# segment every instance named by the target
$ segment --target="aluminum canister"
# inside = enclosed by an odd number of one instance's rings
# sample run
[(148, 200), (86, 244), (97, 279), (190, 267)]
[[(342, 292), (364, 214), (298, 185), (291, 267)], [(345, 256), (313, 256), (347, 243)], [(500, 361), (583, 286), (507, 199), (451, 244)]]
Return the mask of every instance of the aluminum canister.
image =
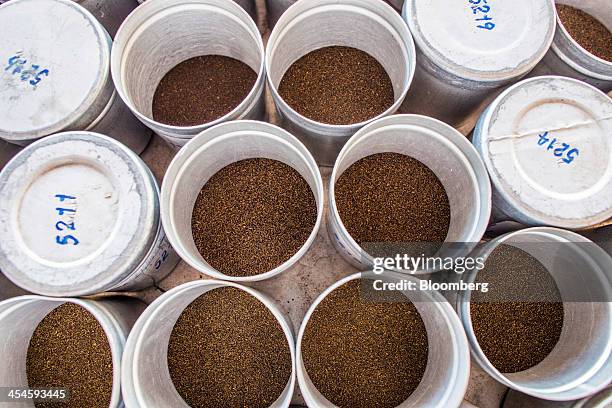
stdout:
[[(4, 387), (15, 387), (21, 389), (27, 387), (26, 363), (27, 353), (31, 338), (37, 326), (48, 313), (64, 303), (72, 303), (82, 307), (92, 314), (105, 332), (110, 348), (112, 360), (113, 383), (109, 408), (120, 408), (124, 406), (121, 394), (121, 381), (122, 355), (127, 338), (131, 328), (145, 304), (133, 299), (121, 298), (96, 301), (92, 300), (61, 298), (53, 298), (31, 295), (9, 299), (0, 303), (0, 358), (3, 362), (0, 366), (0, 383)], [(3, 406), (34, 407), (34, 403), (30, 400), (18, 403), (0, 403)]]
[[(323, 180), (313, 157), (302, 143), (286, 131), (271, 124), (254, 121), (234, 121), (218, 125), (203, 132), (197, 136), (178, 152), (168, 168), (162, 185), (161, 200), (161, 217), (170, 242), (182, 259), (195, 269), (206, 275), (214, 278), (240, 282), (257, 281), (271, 278), (283, 272), (299, 261), (309, 249), (316, 237), (322, 221), (324, 204)], [(265, 158), (280, 161), (296, 170), (308, 184), (312, 192), (317, 208), (317, 216), (315, 224), (307, 240), (291, 258), (272, 270), (253, 276), (229, 276), (217, 270), (207, 263), (198, 250), (193, 238), (192, 227), (192, 212), (198, 195), (207, 181), (222, 168), (238, 161), (253, 158)]]
[[(537, 398), (552, 401), (568, 401), (588, 397), (606, 388), (612, 377), (612, 281), (610, 273), (612, 269), (612, 258), (603, 250), (587, 239), (573, 232), (549, 227), (535, 227), (507, 234), (488, 242), (477, 250), (472, 256), (487, 258), (489, 254), (501, 245), (511, 245), (526, 251), (546, 268), (555, 282), (563, 302), (564, 315), (563, 326), (558, 342), (548, 356), (538, 364), (526, 370), (513, 373), (502, 373), (490, 362), (480, 346), (472, 324), (470, 308), (471, 291), (460, 292), (456, 307), (469, 341), (473, 359), (494, 379), (510, 388)], [(477, 277), (477, 270), (468, 273), (466, 282), (473, 282)], [(519, 297), (516, 301), (529, 301)], [(510, 293), (510, 301), (515, 300)]]
[(150, 140), (151, 132), (134, 118), (116, 94), (110, 75), (110, 54), (112, 41), (108, 33), (89, 11), (71, 0), (13, 0), (0, 6), (0, 26), (2, 30), (0, 37), (0, 104), (3, 108), (0, 112), (0, 138), (19, 145), (26, 145), (34, 141), (57, 132), (72, 130), (83, 130), (103, 132), (120, 141), (138, 153), (142, 152)]
[(127, 408), (144, 408), (157, 407), (190, 408), (176, 390), (169, 373), (167, 353), (169, 340), (175, 323), (185, 308), (201, 295), (218, 288), (231, 287), (243, 291), (256, 298), (273, 314), (286, 337), (292, 360), (292, 372), (285, 388), (279, 398), (268, 408), (285, 408), (289, 407), (295, 385), (295, 341), (290, 321), (273, 301), (265, 295), (251, 288), (234, 283), (211, 280), (199, 280), (183, 284), (165, 293), (153, 302), (142, 314), (134, 326), (127, 341), (123, 358), (122, 379), (122, 392)]
[(80, 131), (60, 133), (31, 144), (16, 156), (0, 173), (0, 248), (0, 270), (17, 285), (31, 292), (52, 296), (75, 296), (93, 294), (100, 292), (145, 288), (164, 278), (179, 260), (166, 239), (161, 223), (159, 211), (159, 190), (151, 172), (137, 155), (118, 142), (103, 135)]
[[(605, 92), (612, 91), (612, 61), (606, 61), (590, 53), (571, 37), (559, 18), (557, 16), (557, 27), (552, 46), (544, 58), (529, 75), (535, 76), (548, 75), (557, 75), (566, 76), (578, 79), (593, 85)], [(565, 4), (584, 11), (595, 17), (612, 32), (612, 3), (608, 0), (557, 0), (556, 4)]]
[[(116, 35), (112, 50), (111, 69), (114, 82), (120, 96), (126, 104), (141, 121), (175, 147), (179, 148), (200, 132), (219, 123), (240, 119), (263, 119), (265, 115), (264, 92), (265, 88), (264, 51), (263, 41), (257, 25), (245, 10), (233, 1), (225, 0), (147, 0), (129, 15)], [(230, 112), (214, 121), (195, 126), (176, 126), (164, 124), (153, 119), (152, 103), (159, 81), (176, 65), (188, 59), (204, 55), (223, 55), (239, 60), (252, 68), (258, 75), (254, 86), (244, 100)]]
[(403, 154), (415, 158), (431, 169), (444, 187), (450, 203), (451, 220), (446, 242), (462, 243), (454, 248), (448, 248), (446, 256), (466, 256), (474, 245), (480, 241), (489, 222), (491, 211), (491, 187), (485, 166), (474, 148), (464, 136), (448, 125), (432, 118), (416, 115), (393, 115), (376, 121), (368, 125), (355, 134), (346, 144), (340, 153), (333, 170), (329, 185), (329, 194), (328, 229), (332, 243), (346, 260), (362, 270), (373, 268), (373, 259), (351, 236), (343, 223), (337, 208), (335, 194), (335, 184), (346, 169), (359, 160), (374, 154), (387, 152)]
[(473, 135), (473, 142), (482, 157), (490, 175), (494, 192), (493, 196), (494, 214), (496, 220), (514, 220), (526, 225), (547, 225), (570, 229), (582, 229), (603, 223), (612, 218), (612, 100), (605, 94), (592, 86), (574, 79), (562, 77), (547, 76), (527, 79), (507, 89), (486, 109), (479, 121)]
[[(393, 8), (381, 1), (365, 0), (301, 0), (292, 6), (283, 14), (271, 34), (266, 49), (266, 67), (268, 82), (276, 108), (280, 115), (282, 126), (300, 139), (309, 149), (319, 164), (331, 167), (345, 142), (360, 128), (378, 118), (392, 114), (396, 111), (408, 92), (413, 78), (415, 65), (415, 49), (411, 35), (401, 18)], [(328, 46), (344, 46), (356, 48), (369, 54), (378, 60), (390, 77), (394, 92), (394, 103), (387, 110), (376, 117), (360, 123), (345, 125), (336, 125), (326, 124), (312, 120), (300, 114), (287, 104), (279, 94), (278, 88), (285, 73), (295, 61), (314, 50)]]
[[(408, 399), (400, 404), (397, 408), (444, 407), (460, 407), (467, 388), (470, 372), (470, 356), (468, 343), (460, 322), (451, 305), (436, 291), (407, 290), (403, 293), (416, 307), (425, 325), (428, 339), (428, 362), (421, 382)], [(328, 288), (315, 300), (306, 313), (299, 331), (297, 342), (297, 375), (300, 389), (309, 408), (327, 408), (335, 406), (323, 396), (310, 379), (302, 358), (302, 345), (305, 329), (317, 306), (332, 292), (348, 282), (362, 278), (363, 273), (357, 273), (342, 279)], [(384, 275), (385, 282), (395, 283), (404, 280), (419, 282), (416, 277), (386, 271)]]
[(404, 4), (403, 15), (416, 42), (418, 55), (414, 84), (399, 112), (421, 114), (439, 119), (467, 134), (472, 130), (478, 114), (485, 105), (487, 98), (491, 98), (505, 86), (516, 81), (533, 69), (550, 47), (555, 31), (555, 10), (552, 0), (523, 0), (505, 1), (469, 0), (457, 1), (437, 0), (407, 0)]

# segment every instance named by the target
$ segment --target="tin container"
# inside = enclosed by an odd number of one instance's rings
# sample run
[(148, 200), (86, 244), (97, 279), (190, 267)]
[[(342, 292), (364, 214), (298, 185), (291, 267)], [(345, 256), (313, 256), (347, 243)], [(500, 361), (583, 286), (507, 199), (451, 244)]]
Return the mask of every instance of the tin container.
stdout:
[(16, 156), (0, 174), (0, 260), (0, 270), (17, 285), (31, 292), (51, 296), (77, 296), (94, 294), (100, 292), (145, 288), (164, 278), (179, 260), (166, 239), (159, 216), (159, 191), (152, 174), (138, 156), (116, 141), (105, 136), (83, 131), (61, 133), (31, 144)]
[[(415, 65), (415, 50), (412, 38), (405, 24), (396, 11), (382, 1), (362, 0), (300, 0), (286, 11), (279, 20), (271, 34), (266, 49), (266, 67), (269, 87), (283, 127), (299, 138), (310, 150), (319, 164), (327, 166), (332, 166), (339, 152), (350, 136), (365, 125), (380, 117), (387, 116), (396, 111), (404, 99), (412, 81)], [(278, 92), (278, 87), (285, 73), (295, 61), (314, 50), (328, 46), (344, 46), (356, 48), (368, 53), (382, 64), (390, 78), (394, 89), (394, 104), (384, 112), (376, 117), (364, 122), (348, 125), (333, 125), (317, 122), (300, 115), (283, 100)]]
[(421, 114), (441, 120), (467, 134), (472, 130), (478, 114), (486, 105), (487, 99), (495, 96), (503, 87), (516, 81), (533, 69), (546, 53), (552, 41), (555, 30), (555, 10), (552, 0), (519, 0), (511, 2), (489, 2), (478, 0), (448, 2), (444, 0), (407, 0), (404, 4), (403, 15), (416, 42), (418, 55), (414, 84), (399, 112)]
[(102, 24), (113, 38), (119, 27), (128, 15), (138, 6), (139, 2), (135, 0), (72, 0), (74, 1), (92, 13), (93, 16)]
[[(201, 133), (179, 151), (168, 168), (162, 184), (161, 201), (161, 217), (170, 242), (182, 259), (195, 269), (212, 278), (244, 282), (268, 279), (281, 273), (296, 263), (307, 251), (313, 242), (319, 230), (323, 214), (323, 182), (318, 168), (312, 156), (303, 144), (289, 133), (273, 125), (262, 122), (250, 121), (235, 121), (218, 125)], [(287, 261), (273, 270), (254, 276), (239, 277), (226, 275), (216, 270), (205, 261), (197, 249), (193, 239), (191, 224), (193, 207), (202, 188), (211, 177), (224, 167), (232, 163), (249, 158), (266, 158), (280, 161), (297, 170), (311, 188), (317, 207), (317, 220), (309, 237), (302, 247)]]
[[(106, 300), (100, 301), (63, 298), (52, 298), (30, 295), (13, 298), (0, 303), (0, 353), (3, 363), (0, 367), (0, 385), (22, 388), (28, 385), (25, 367), (27, 352), (32, 335), (37, 326), (47, 314), (57, 307), (68, 302), (73, 303), (84, 308), (93, 315), (105, 332), (110, 346), (113, 366), (113, 384), (110, 408), (119, 408), (124, 406), (121, 395), (121, 360), (124, 347), (128, 334), (144, 305), (138, 301), (125, 299)], [(35, 407), (30, 400), (10, 406)]]
[[(442, 183), (448, 196), (451, 212), (451, 220), (446, 242), (462, 243), (454, 247), (447, 248), (438, 256), (445, 257), (466, 256), (474, 245), (480, 241), (489, 222), (491, 210), (491, 188), (489, 178), (485, 167), (477, 152), (467, 139), (457, 131), (444, 123), (434, 119), (417, 115), (395, 115), (375, 121), (357, 132), (346, 144), (339, 155), (330, 178), (329, 195), (328, 230), (332, 243), (345, 259), (362, 270), (370, 269), (374, 265), (372, 256), (366, 253), (350, 235), (343, 223), (337, 208), (335, 197), (335, 184), (344, 171), (360, 159), (374, 154), (390, 152), (402, 154), (415, 158), (431, 169)], [(416, 273), (435, 272), (433, 271), (419, 271)]]
[(110, 54), (112, 41), (108, 33), (89, 11), (71, 0), (13, 0), (0, 6), (0, 24), (2, 31), (0, 43), (0, 104), (6, 108), (0, 111), (0, 138), (19, 145), (26, 145), (41, 138), (58, 132), (72, 130), (108, 131), (108, 135), (120, 141), (138, 153), (142, 152), (150, 140), (151, 132), (134, 118), (116, 95), (110, 76)]
[[(292, 5), (299, 0), (265, 0), (267, 16), (268, 24), (269, 29), (273, 29), (282, 14)], [(396, 10), (401, 11), (404, 0), (384, 0), (389, 4), (395, 8)]]
[[(125, 103), (142, 122), (169, 142), (172, 146), (179, 147), (204, 130), (219, 123), (241, 119), (263, 119), (265, 115), (264, 90), (265, 84), (263, 40), (256, 24), (246, 11), (233, 1), (223, 0), (194, 0), (187, 3), (183, 0), (147, 0), (126, 19), (116, 36), (112, 51), (111, 68), (113, 79), (118, 92)], [(222, 55), (237, 59), (251, 67), (258, 75), (255, 85), (245, 99), (232, 111), (214, 121), (196, 126), (181, 127), (164, 124), (154, 120), (152, 112), (152, 101), (159, 82), (170, 70), (183, 61), (201, 55)]]
[[(421, 316), (427, 331), (429, 352), (427, 366), (421, 382), (411, 396), (399, 406), (403, 408), (422, 407), (460, 407), (467, 388), (470, 372), (470, 357), (468, 343), (460, 322), (450, 304), (436, 291), (404, 291), (403, 293), (413, 303)], [(317, 307), (331, 292), (348, 282), (362, 278), (363, 273), (357, 273), (342, 279), (325, 290), (312, 304), (306, 314), (299, 331), (297, 342), (297, 376), (300, 389), (309, 408), (327, 408), (335, 406), (318, 391), (309, 377), (302, 358), (302, 343), (306, 326)], [(418, 278), (391, 272), (385, 272), (385, 282), (397, 282), (404, 280), (418, 282)]]
[(126, 345), (123, 357), (122, 382), (122, 392), (127, 408), (167, 407), (180, 408), (188, 408), (188, 406), (175, 389), (169, 374), (167, 358), (168, 345), (172, 330), (177, 320), (186, 307), (201, 295), (211, 290), (224, 287), (232, 287), (246, 292), (256, 298), (267, 307), (277, 320), (287, 339), (292, 359), (292, 374), (283, 392), (270, 408), (285, 408), (289, 406), (295, 385), (295, 344), (290, 322), (273, 301), (258, 291), (235, 283), (210, 280), (189, 282), (174, 288), (156, 299), (142, 314), (134, 326)]
[[(612, 62), (604, 60), (590, 53), (573, 39), (557, 16), (557, 27), (552, 46), (544, 58), (533, 71), (531, 76), (552, 75), (557, 75), (571, 77), (588, 83), (605, 92), (612, 91)], [(612, 3), (607, 0), (557, 0), (556, 4), (565, 4), (584, 11), (595, 17), (612, 32)]]
[(494, 190), (493, 199), (495, 221), (514, 220), (529, 226), (546, 225), (569, 229), (582, 229), (602, 223), (612, 217), (612, 146), (609, 141), (612, 130), (612, 101), (608, 96), (592, 86), (570, 78), (547, 76), (527, 79), (507, 89), (483, 113), (474, 132), (473, 142), (483, 159), (491, 178)]
[[(612, 303), (607, 300), (612, 299), (612, 282), (609, 272), (612, 265), (612, 258), (589, 240), (573, 232), (547, 227), (539, 227), (526, 229), (501, 236), (480, 247), (474, 257), (486, 257), (502, 243), (516, 246), (527, 252), (545, 266), (557, 285), (564, 305), (564, 321), (560, 339), (550, 354), (539, 364), (527, 370), (509, 374), (500, 373), (490, 362), (480, 347), (473, 329), (470, 312), (471, 292), (460, 292), (456, 307), (469, 341), (473, 358), (491, 377), (514, 390), (542, 399), (553, 401), (567, 401), (588, 397), (604, 389), (612, 377)], [(476, 272), (471, 271), (466, 280), (472, 283), (476, 278)], [(551, 254), (557, 248), (557, 253)]]

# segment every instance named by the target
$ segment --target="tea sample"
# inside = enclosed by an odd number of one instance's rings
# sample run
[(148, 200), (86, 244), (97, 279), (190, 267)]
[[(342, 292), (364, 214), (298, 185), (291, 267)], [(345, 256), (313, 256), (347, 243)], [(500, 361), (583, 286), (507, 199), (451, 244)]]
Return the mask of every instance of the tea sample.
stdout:
[(535, 366), (545, 359), (557, 344), (561, 334), (564, 318), (564, 309), (559, 291), (552, 277), (542, 263), (522, 249), (508, 245), (501, 245), (493, 251), (486, 261), (485, 268), (478, 273), (476, 282), (489, 282), (489, 293), (473, 292), (470, 304), (470, 311), (473, 328), (480, 347), (493, 366), (503, 373), (513, 373), (523, 371)]
[(445, 240), (450, 224), (450, 205), (444, 186), (429, 168), (417, 160), (408, 156), (396, 153), (379, 153), (360, 159), (345, 170), (335, 183), (335, 199), (340, 218), (351, 236), (359, 244), (385, 242), (407, 243), (414, 242), (428, 242), (437, 243)]
[(197, 197), (192, 215), (192, 231), (195, 245), (206, 262), (219, 271), (229, 276), (251, 276), (270, 271), (290, 259), (306, 242), (316, 224), (317, 208), (313, 192), (302, 176), (293, 168), (279, 161), (259, 158), (235, 162), (223, 168), (208, 180)]
[(94, 316), (82, 307), (72, 303), (64, 303), (50, 312), (39, 324), (32, 335), (27, 352), (26, 367), (28, 386), (32, 388), (66, 388), (69, 392), (69, 399), (65, 402), (35, 402), (36, 408), (108, 408), (111, 402), (113, 383), (113, 366), (111, 350), (108, 339), (103, 329)]
[[(571, 37), (590, 53), (609, 62), (612, 62), (612, 32), (605, 27), (602, 23), (593, 16), (579, 9), (563, 4), (557, 4), (556, 6), (559, 17), (563, 25), (569, 33)], [(612, 12), (612, 7), (609, 11)]]
[(234, 110), (247, 96), (253, 88), (257, 78), (257, 74), (251, 67), (240, 61), (229, 57), (217, 55), (206, 55), (192, 58), (182, 62), (173, 68), (162, 78), (155, 92), (152, 105), (152, 111), (154, 120), (165, 124), (177, 126), (194, 126), (204, 124), (215, 120)]
[(191, 303), (180, 315), (171, 333), (168, 348), (168, 365), (171, 378), (177, 391), (191, 408), (231, 408), (235, 407), (266, 408), (278, 399), (289, 381), (292, 369), (292, 362), (287, 338), (275, 317), (259, 300), (244, 291), (230, 287), (222, 287), (206, 292)]
[(315, 387), (332, 403), (342, 408), (392, 408), (398, 406), (412, 394), (419, 384), (425, 372), (428, 356), (428, 341), (425, 326), (415, 306), (406, 298), (401, 302), (374, 302), (363, 300), (360, 294), (360, 280), (353, 280), (334, 290), (318, 305), (308, 321), (301, 344), (303, 361), (307, 372)]
[(394, 102), (394, 90), (389, 76), (382, 65), (374, 57), (363, 51), (349, 47), (333, 46), (323, 48), (310, 52), (292, 64), (282, 78), (278, 89), (280, 95), (286, 103), (303, 116), (318, 122), (337, 125), (346, 125), (366, 121), (375, 117), (387, 110)]

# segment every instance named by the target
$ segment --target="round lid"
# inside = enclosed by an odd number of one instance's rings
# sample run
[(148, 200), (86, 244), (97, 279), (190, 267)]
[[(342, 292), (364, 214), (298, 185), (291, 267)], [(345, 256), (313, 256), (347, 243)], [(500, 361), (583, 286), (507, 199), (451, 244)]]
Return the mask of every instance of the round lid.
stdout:
[[(88, 125), (96, 116), (90, 118), (83, 123), (83, 116), (92, 115), (91, 106), (102, 93), (112, 92), (109, 70), (111, 39), (96, 19), (82, 7), (70, 0), (12, 0), (0, 6), (0, 105), (4, 106), (0, 111), (0, 137), (15, 141), (36, 139), (65, 129)], [(105, 107), (100, 105), (99, 112)]]
[(105, 136), (88, 132), (67, 132), (47, 137), (28, 146), (11, 161), (0, 174), (0, 251), (0, 270), (16, 284), (32, 292), (54, 296), (73, 296), (94, 293), (110, 289), (138, 267), (154, 240), (158, 230), (159, 220), (158, 190), (149, 170), (139, 158), (123, 145)]
[(547, 76), (534, 78), (518, 83), (501, 94), (488, 109), (475, 133), (475, 143), (480, 151), (502, 202), (502, 210), (518, 220), (529, 224), (548, 225), (574, 229), (588, 227), (602, 222), (612, 217), (612, 100), (602, 92), (591, 86), (576, 80), (562, 77)]
[(479, 81), (504, 81), (523, 75), (533, 68), (547, 52), (553, 40), (556, 20), (553, 1), (547, 0), (515, 0), (511, 1), (489, 0), (465, 0), (459, 1), (437, 0), (406, 0), (404, 8), (404, 16), (419, 48), (434, 64), (459, 77)]

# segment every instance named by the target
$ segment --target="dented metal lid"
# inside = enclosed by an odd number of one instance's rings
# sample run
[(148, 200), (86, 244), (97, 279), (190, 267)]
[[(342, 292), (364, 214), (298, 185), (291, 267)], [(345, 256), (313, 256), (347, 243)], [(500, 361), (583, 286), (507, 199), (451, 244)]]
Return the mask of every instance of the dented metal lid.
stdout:
[(585, 228), (604, 222), (612, 217), (612, 100), (604, 93), (585, 83), (565, 77), (546, 76), (525, 80), (509, 88), (494, 101), (483, 115), (474, 133), (473, 141), (482, 156), (490, 175), (495, 191), (493, 204), (507, 216), (528, 225), (547, 225), (573, 229)]

